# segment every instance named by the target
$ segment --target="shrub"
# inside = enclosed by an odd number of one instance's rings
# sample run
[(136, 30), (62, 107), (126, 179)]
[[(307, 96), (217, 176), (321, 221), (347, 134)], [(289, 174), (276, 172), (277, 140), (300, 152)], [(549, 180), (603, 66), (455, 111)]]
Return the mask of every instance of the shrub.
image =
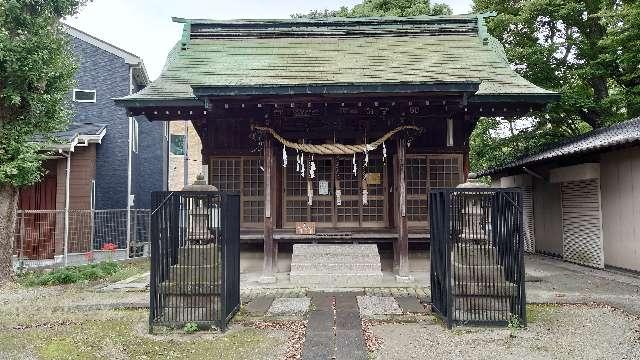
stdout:
[(193, 322), (189, 322), (184, 325), (184, 329), (185, 333), (190, 334), (199, 331), (199, 328), (198, 324)]
[(86, 281), (93, 281), (106, 278), (116, 273), (120, 270), (121, 266), (115, 262), (110, 261), (92, 264), (73, 266), (69, 266), (52, 270), (48, 272), (41, 271), (27, 272), (19, 275), (19, 282), (26, 286), (42, 286), (68, 284)]

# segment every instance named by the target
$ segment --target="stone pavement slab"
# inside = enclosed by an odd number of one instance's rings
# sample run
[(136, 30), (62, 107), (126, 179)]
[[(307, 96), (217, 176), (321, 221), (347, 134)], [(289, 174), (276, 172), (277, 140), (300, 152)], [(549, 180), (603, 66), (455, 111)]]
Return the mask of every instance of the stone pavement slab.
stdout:
[(317, 332), (308, 328), (303, 346), (302, 359), (307, 360), (324, 360), (333, 359), (335, 355), (335, 339), (333, 331), (327, 332)]
[(342, 359), (347, 360), (364, 360), (368, 359), (368, 353), (366, 352), (361, 328), (351, 330), (336, 330), (336, 360)]
[(361, 321), (360, 316), (357, 310), (353, 311), (337, 311), (336, 316), (335, 325), (337, 330), (354, 330), (361, 331), (362, 326), (361, 325)]
[(271, 306), (275, 298), (271, 296), (259, 296), (248, 304), (244, 309), (253, 316), (264, 316), (268, 310)]
[(423, 305), (419, 302), (417, 298), (413, 296), (400, 296), (395, 298), (396, 301), (404, 313), (426, 313), (428, 312)]
[(396, 301), (393, 297), (364, 296), (358, 296), (357, 299), (361, 315), (364, 316), (384, 315), (397, 314), (402, 314), (402, 310)]
[(310, 298), (276, 298), (272, 303), (268, 311), (269, 315), (282, 316), (291, 316), (304, 315), (309, 308), (310, 304)]

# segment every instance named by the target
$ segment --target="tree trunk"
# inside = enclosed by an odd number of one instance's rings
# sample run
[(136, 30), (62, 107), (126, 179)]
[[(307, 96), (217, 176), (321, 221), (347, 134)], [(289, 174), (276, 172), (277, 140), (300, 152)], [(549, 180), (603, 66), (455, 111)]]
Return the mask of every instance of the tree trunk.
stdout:
[(7, 282), (13, 281), (15, 278), (12, 261), (14, 237), (17, 208), (18, 192), (16, 188), (10, 185), (0, 185), (0, 285)]

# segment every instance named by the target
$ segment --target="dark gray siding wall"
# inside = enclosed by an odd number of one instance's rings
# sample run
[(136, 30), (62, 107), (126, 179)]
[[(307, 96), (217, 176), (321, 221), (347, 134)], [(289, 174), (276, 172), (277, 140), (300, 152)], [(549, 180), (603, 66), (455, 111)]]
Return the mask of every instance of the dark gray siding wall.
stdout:
[(151, 207), (151, 192), (154, 191), (166, 190), (167, 178), (166, 166), (167, 162), (164, 158), (169, 152), (165, 149), (166, 143), (164, 133), (164, 122), (151, 122), (142, 116), (135, 119), (138, 123), (139, 140), (138, 143), (138, 153), (133, 155), (133, 178), (132, 185), (135, 196), (135, 208), (148, 209)]
[[(101, 143), (97, 146), (96, 157), (96, 209), (124, 209), (127, 205), (128, 134), (128, 118), (125, 110), (115, 105), (113, 98), (129, 95), (129, 66), (123, 59), (74, 37), (70, 37), (70, 45), (78, 63), (78, 71), (76, 77), (76, 88), (96, 91), (96, 103), (73, 103), (75, 114), (74, 121), (83, 122), (103, 123), (107, 125), (107, 132)], [(132, 191), (136, 196), (135, 208), (148, 208), (150, 192), (164, 189), (163, 174), (163, 123), (152, 124), (143, 119), (139, 119), (139, 152), (133, 156), (132, 183)]]

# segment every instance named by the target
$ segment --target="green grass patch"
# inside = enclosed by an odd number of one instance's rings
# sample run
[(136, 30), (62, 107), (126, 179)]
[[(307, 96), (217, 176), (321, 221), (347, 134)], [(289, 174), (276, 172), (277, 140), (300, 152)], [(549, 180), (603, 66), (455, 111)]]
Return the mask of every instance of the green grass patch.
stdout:
[(553, 304), (526, 304), (527, 323), (534, 323), (544, 319), (549, 316), (559, 305)]
[(147, 311), (127, 310), (112, 312), (113, 319), (88, 320), (73, 324), (31, 328), (21, 330), (7, 329), (0, 340), (0, 359), (4, 352), (14, 358), (25, 358), (32, 354), (43, 360), (64, 359), (113, 359), (120, 358), (143, 359), (231, 359), (271, 358), (265, 354), (271, 354), (274, 347), (284, 345), (274, 338), (267, 335), (261, 330), (250, 328), (242, 328), (231, 330), (224, 334), (214, 335), (206, 331), (200, 331), (194, 334), (171, 332), (160, 335), (148, 335), (146, 327)]
[(107, 261), (94, 264), (81, 265), (58, 268), (48, 271), (36, 271), (24, 272), (18, 275), (18, 281), (21, 285), (29, 287), (68, 284), (106, 279), (116, 274), (122, 269), (122, 265), (111, 261)]

